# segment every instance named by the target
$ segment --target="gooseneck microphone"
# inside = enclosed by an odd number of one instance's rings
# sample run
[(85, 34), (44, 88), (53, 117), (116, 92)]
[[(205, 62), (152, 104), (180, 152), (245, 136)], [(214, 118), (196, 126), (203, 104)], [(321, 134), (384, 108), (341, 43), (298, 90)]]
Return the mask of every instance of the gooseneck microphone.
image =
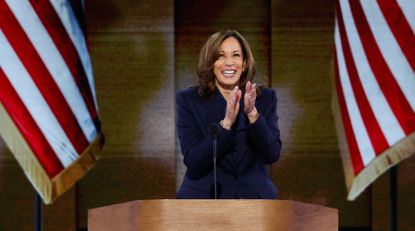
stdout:
[(209, 132), (213, 140), (213, 165), (214, 177), (213, 181), (214, 185), (214, 199), (217, 199), (217, 183), (216, 170), (216, 166), (217, 148), (217, 140), (219, 133), (220, 129), (218, 124), (214, 124), (214, 123), (209, 126)]

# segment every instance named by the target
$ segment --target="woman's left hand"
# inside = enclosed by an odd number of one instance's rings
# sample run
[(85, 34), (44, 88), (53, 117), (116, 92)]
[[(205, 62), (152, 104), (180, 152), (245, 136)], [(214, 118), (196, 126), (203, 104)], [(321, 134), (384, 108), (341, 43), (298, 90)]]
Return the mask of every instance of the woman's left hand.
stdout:
[(259, 115), (257, 111), (255, 106), (256, 98), (256, 86), (255, 82), (253, 85), (249, 80), (246, 84), (245, 90), (244, 101), (244, 111), (248, 118), (251, 124), (255, 122), (258, 119)]

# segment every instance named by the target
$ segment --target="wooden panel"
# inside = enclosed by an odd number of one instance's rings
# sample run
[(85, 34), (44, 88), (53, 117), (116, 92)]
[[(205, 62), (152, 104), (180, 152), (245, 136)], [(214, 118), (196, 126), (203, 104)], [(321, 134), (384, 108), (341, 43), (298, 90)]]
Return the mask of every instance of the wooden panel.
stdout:
[(43, 218), (42, 223), (42, 230), (47, 231), (53, 231), (57, 230), (66, 231), (77, 231), (76, 222), (77, 217), (76, 208), (76, 186), (66, 192), (52, 205), (42, 205), (42, 214)]
[[(413, 230), (415, 226), (415, 220), (413, 215), (415, 214), (415, 155), (404, 161), (398, 165), (397, 184), (398, 199), (397, 203), (398, 209), (397, 213), (398, 217), (398, 226), (397, 230), (401, 230), (408, 231)], [(384, 188), (380, 190), (385, 190)]]
[(33, 230), (34, 224), (34, 209), (35, 193), (32, 186), (26, 178), (17, 162), (13, 159), (5, 158), (5, 155), (10, 155), (5, 149), (1, 149), (0, 156), (0, 219), (0, 230), (10, 230), (10, 226), (15, 230), (29, 231)]
[[(351, 202), (346, 201), (346, 191), (340, 155), (337, 145), (337, 139), (331, 109), (331, 97), (333, 73), (332, 65), (332, 52), (334, 28), (334, 1), (330, 0), (307, 1), (303, 0), (272, 0), (272, 64), (273, 85), (277, 90), (279, 99), (280, 125), (283, 142), (282, 159), (274, 170), (274, 178), (281, 191), (281, 197), (340, 208), (340, 227), (364, 227), (379, 231), (389, 229), (389, 173), (381, 177), (355, 201)], [(399, 164), (398, 179), (398, 230), (412, 230), (415, 224), (415, 220), (411, 218), (414, 212), (415, 176), (410, 172), (414, 170), (415, 156)]]
[[(98, 161), (97, 166), (80, 181), (77, 188), (66, 193), (52, 205), (43, 207), (44, 213), (44, 230), (73, 230), (86, 227), (86, 211), (90, 207), (143, 198), (173, 198), (175, 193), (174, 164), (174, 96), (173, 62), (174, 54), (173, 1), (142, 2), (132, 1), (95, 0), (86, 2), (86, 13), (88, 37), (95, 78), (97, 96), (106, 142), (102, 160)], [(33, 207), (34, 193), (17, 164), (4, 147), (0, 153), (0, 201), (1, 213), (0, 230), (7, 230), (11, 227), (16, 227), (16, 230), (33, 230)]]
[(78, 205), (78, 228), (85, 228), (87, 220), (86, 212), (88, 208), (139, 199), (148, 198), (175, 198), (174, 159), (174, 46), (173, 1), (168, 0), (156, 1), (110, 0), (92, 0), (86, 2), (87, 26), (91, 50), (91, 54), (94, 70), (96, 88), (106, 142), (104, 149), (103, 158), (99, 160), (95, 168), (79, 182), (77, 191)]
[[(258, 76), (272, 77), (272, 85), (278, 91), (280, 123), (283, 144), (282, 158), (273, 169), (273, 178), (280, 191), (281, 198), (297, 200), (339, 208), (341, 227), (370, 227), (374, 230), (386, 230), (388, 222), (389, 177), (385, 175), (375, 182), (371, 190), (366, 192), (354, 202), (347, 202), (342, 169), (330, 104), (331, 96), (334, 1), (326, 0), (218, 1), (182, 1), (88, 0), (86, 4), (87, 27), (101, 116), (107, 141), (102, 158), (89, 174), (79, 182), (77, 188), (69, 191), (53, 205), (44, 207), (44, 230), (73, 230), (86, 227), (89, 208), (138, 199), (159, 198), (173, 198), (175, 191), (175, 160), (181, 165), (180, 158), (175, 159), (174, 108), (174, 93), (176, 89), (186, 87), (196, 83), (195, 74), (199, 49), (211, 33), (226, 28), (236, 28), (250, 41), (258, 66)], [(34, 194), (32, 187), (0, 138), (0, 230), (33, 230), (33, 216)], [(412, 230), (415, 225), (412, 215), (415, 211), (415, 176), (413, 172), (415, 160), (414, 156), (398, 165), (398, 230)], [(179, 168), (177, 180), (179, 184), (183, 169)]]
[(89, 231), (144, 230), (224, 230), (257, 230), (261, 231), (274, 230), (301, 231), (333, 231), (338, 229), (338, 213), (336, 209), (291, 201), (269, 200), (147, 200), (145, 201), (136, 201), (99, 208), (89, 210), (88, 217), (89, 218), (88, 227)]
[[(411, 231), (415, 225), (415, 221), (413, 218), (413, 214), (415, 214), (415, 176), (414, 172), (415, 166), (415, 155), (398, 164), (397, 170), (397, 230), (401, 231)], [(381, 231), (389, 229), (390, 221), (389, 212), (390, 200), (390, 174), (388, 170), (387, 172), (377, 179), (372, 185), (372, 231)]]
[[(6, 147), (2, 139), (0, 137), (0, 218), (0, 230), (34, 230), (35, 220), (35, 192), (29, 181), (24, 174), (17, 162)], [(75, 190), (72, 189), (67, 192), (56, 202), (52, 205), (42, 205), (42, 214), (44, 218), (42, 222), (43, 230), (51, 230), (76, 231), (75, 214), (76, 216), (75, 201)]]
[(281, 198), (296, 200), (338, 208), (340, 212), (340, 227), (371, 227), (370, 193), (366, 192), (354, 202), (347, 202), (346, 197), (347, 193), (345, 187), (342, 164), (339, 151), (331, 106), (332, 82), (332, 57), (334, 26), (334, 1), (328, 0), (309, 1), (305, 0), (272, 0), (272, 83), (277, 91), (279, 102), (278, 106), (283, 147), (281, 159), (273, 170), (273, 177), (280, 190)]

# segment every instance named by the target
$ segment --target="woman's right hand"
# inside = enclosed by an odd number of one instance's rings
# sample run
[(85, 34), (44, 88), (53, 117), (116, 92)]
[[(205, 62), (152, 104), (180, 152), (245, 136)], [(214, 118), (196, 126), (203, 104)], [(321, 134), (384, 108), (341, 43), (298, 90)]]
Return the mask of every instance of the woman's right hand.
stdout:
[(226, 114), (222, 124), (223, 128), (228, 129), (226, 130), (231, 130), (231, 127), (235, 121), (239, 111), (240, 105), (240, 101), (242, 93), (238, 86), (235, 86), (231, 93), (228, 102), (227, 100), (226, 110)]

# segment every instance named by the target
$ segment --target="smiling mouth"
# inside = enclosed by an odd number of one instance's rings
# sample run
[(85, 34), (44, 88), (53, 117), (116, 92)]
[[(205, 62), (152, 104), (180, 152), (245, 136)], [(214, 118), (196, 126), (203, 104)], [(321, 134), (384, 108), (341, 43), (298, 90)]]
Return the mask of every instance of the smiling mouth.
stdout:
[(236, 71), (237, 70), (223, 70), (222, 73), (225, 77), (233, 77), (235, 75)]

